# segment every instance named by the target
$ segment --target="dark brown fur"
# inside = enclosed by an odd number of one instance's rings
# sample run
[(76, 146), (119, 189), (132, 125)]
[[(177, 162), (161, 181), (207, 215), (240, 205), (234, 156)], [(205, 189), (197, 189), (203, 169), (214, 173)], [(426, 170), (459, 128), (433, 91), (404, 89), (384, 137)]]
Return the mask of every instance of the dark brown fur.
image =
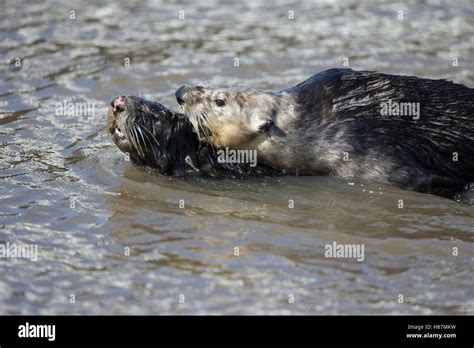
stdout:
[[(474, 181), (474, 90), (465, 86), (442, 80), (435, 80), (346, 69), (333, 69), (319, 73), (294, 87), (276, 93), (238, 88), (199, 88), (200, 99), (206, 102), (196, 103), (194, 98), (196, 87), (184, 87), (180, 88), (181, 101), (189, 118), (202, 114), (206, 115), (204, 126), (210, 135), (207, 139), (216, 146), (232, 146), (236, 148), (255, 148), (262, 163), (284, 171), (289, 174), (354, 176), (394, 184), (403, 188), (449, 196)], [(419, 103), (420, 109), (419, 119), (405, 115), (385, 115), (381, 112), (383, 104), (390, 102), (395, 103)], [(217, 94), (229, 97), (226, 107), (215, 108), (212, 98)], [(229, 134), (233, 124), (240, 124), (241, 134)], [(250, 102), (241, 107), (241, 101), (236, 99), (240, 92)], [(265, 125), (269, 120), (272, 125), (264, 128), (264, 135), (256, 124)], [(251, 117), (257, 113), (256, 120)]]
[[(129, 153), (132, 162), (140, 166), (151, 168), (163, 174), (178, 176), (187, 175), (201, 175), (219, 177), (244, 177), (250, 175), (256, 176), (275, 175), (279, 171), (262, 165), (252, 167), (247, 164), (236, 164), (218, 163), (214, 149), (208, 145), (200, 144), (187, 118), (183, 115), (171, 111), (159, 103), (149, 101), (133, 96), (124, 96), (124, 110), (114, 110), (113, 105), (109, 107), (107, 118), (107, 129), (112, 136), (114, 142), (124, 153)], [(141, 127), (143, 136), (136, 137), (138, 142), (134, 144), (130, 139), (134, 134), (132, 128)], [(127, 138), (122, 140), (115, 134), (118, 127)]]

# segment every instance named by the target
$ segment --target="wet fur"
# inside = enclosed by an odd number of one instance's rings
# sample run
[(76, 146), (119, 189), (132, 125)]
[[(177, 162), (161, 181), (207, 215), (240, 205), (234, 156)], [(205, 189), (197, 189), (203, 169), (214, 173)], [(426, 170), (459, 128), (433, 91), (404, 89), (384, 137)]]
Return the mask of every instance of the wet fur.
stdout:
[[(474, 90), (452, 82), (345, 69), (332, 69), (315, 75), (302, 83), (277, 94), (261, 91), (262, 103), (256, 105), (244, 103), (247, 98), (258, 100), (259, 95), (244, 89), (203, 89), (201, 99), (205, 100), (208, 94), (221, 93), (233, 96), (240, 93), (243, 97), (242, 107), (243, 113), (236, 112), (237, 108), (233, 104), (232, 111), (222, 117), (226, 124), (233, 122), (245, 131), (243, 137), (233, 134), (229, 141), (219, 127), (210, 127), (211, 139), (220, 139), (214, 145), (232, 144), (233, 148), (254, 148), (258, 150), (259, 161), (291, 174), (355, 176), (396, 185), (403, 188), (449, 196), (461, 190), (474, 179)], [(381, 105), (390, 99), (394, 102), (420, 103), (420, 117), (417, 121), (408, 116), (381, 116)], [(256, 112), (259, 123), (268, 118), (275, 123), (262, 135), (255, 131), (255, 125), (247, 118)], [(208, 110), (206, 104), (190, 104), (186, 108)], [(458, 152), (458, 162), (453, 161), (453, 152)], [(274, 98), (274, 102), (268, 102), (268, 97)]]
[[(137, 97), (127, 96), (125, 99), (124, 112), (114, 112), (113, 107), (109, 108), (107, 116), (107, 129), (112, 136), (114, 143), (124, 152), (129, 154), (133, 163), (144, 167), (151, 168), (163, 174), (178, 176), (189, 175), (201, 175), (217, 177), (244, 177), (250, 175), (257, 176), (276, 175), (278, 171), (260, 164), (254, 167), (244, 164), (234, 164), (218, 163), (216, 153), (211, 146), (200, 143), (189, 120), (182, 114), (172, 112), (161, 104), (145, 100)], [(115, 133), (118, 127), (125, 136), (125, 140), (120, 140)]]

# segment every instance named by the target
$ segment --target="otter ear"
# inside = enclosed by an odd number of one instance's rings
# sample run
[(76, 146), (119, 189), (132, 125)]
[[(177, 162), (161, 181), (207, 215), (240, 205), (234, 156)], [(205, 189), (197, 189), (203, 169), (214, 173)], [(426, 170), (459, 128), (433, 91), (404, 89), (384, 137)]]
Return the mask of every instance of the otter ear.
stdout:
[(265, 120), (264, 122), (259, 125), (258, 129), (259, 133), (264, 133), (268, 131), (269, 129), (274, 123), (272, 120)]

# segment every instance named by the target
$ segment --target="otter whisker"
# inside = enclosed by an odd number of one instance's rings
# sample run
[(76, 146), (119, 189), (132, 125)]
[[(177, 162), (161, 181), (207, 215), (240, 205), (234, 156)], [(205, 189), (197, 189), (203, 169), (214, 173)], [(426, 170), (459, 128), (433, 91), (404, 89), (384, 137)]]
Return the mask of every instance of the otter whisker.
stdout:
[(143, 146), (145, 146), (144, 141), (144, 140), (142, 137), (143, 143), (140, 140), (139, 134), (139, 130), (137, 126), (135, 126), (134, 129), (136, 134), (137, 140), (137, 142), (140, 148), (142, 157), (145, 157), (146, 155), (145, 150), (144, 152)]
[(137, 125), (136, 128), (138, 134), (139, 132), (139, 136), (140, 134), (142, 141), (143, 139), (143, 144), (146, 150), (148, 150), (148, 147), (144, 137), (143, 134), (142, 130), (140, 125)]
[(132, 127), (131, 127), (127, 129), (127, 134), (129, 141), (133, 148), (137, 150), (138, 153), (138, 149)]
[(200, 137), (200, 133), (198, 120), (194, 112), (195, 111), (191, 111), (187, 109), (189, 108), (185, 108), (185, 113), (190, 117), (188, 117), (192, 126), (199, 137)]
[(133, 141), (135, 148), (140, 156), (143, 157), (145, 157), (143, 149), (138, 138), (138, 136), (137, 131), (135, 126), (134, 125), (131, 129), (133, 136)]
[(213, 147), (213, 143), (211, 141), (212, 132), (211, 122), (209, 122), (207, 113), (203, 110), (194, 110), (184, 107), (184, 111), (188, 117), (191, 124), (198, 137), (200, 143), (202, 138), (206, 139), (207, 143)]
[(201, 116), (198, 116), (199, 123), (200, 129), (201, 129), (204, 136), (209, 143), (210, 138), (207, 130), (204, 124), (204, 121)]
[(210, 122), (209, 122), (207, 113), (203, 110), (200, 110), (200, 117), (199, 115), (201, 122), (201, 127), (205, 136), (205, 137), (210, 144), (212, 143), (210, 137), (211, 139), (212, 133), (212, 127), (210, 127)]
[(153, 151), (153, 147), (151, 143), (150, 136), (159, 148), (160, 144), (158, 141), (148, 129), (144, 127), (141, 127), (143, 131), (144, 130), (146, 132), (145, 135), (150, 144), (150, 145), (152, 148)]
[(186, 110), (188, 117), (189, 120), (192, 125), (193, 128), (196, 133), (197, 133), (198, 137), (200, 132), (198, 122), (193, 111)]
[[(152, 140), (150, 140), (150, 136), (148, 134), (152, 135), (151, 134), (145, 127), (139, 126), (138, 126), (141, 133), (144, 137), (144, 141), (145, 143), (146, 149), (149, 149), (155, 158), (155, 148), (153, 145)], [(158, 141), (152, 136), (151, 137), (159, 146), (159, 145)], [(144, 129), (145, 133), (142, 132)], [(149, 143), (149, 148), (148, 146)]]
[(199, 140), (201, 139), (201, 132), (205, 139), (209, 142), (209, 135), (203, 124), (202, 113), (202, 111), (198, 112), (193, 110), (191, 116), (192, 114), (192, 118), (195, 120), (197, 124)]

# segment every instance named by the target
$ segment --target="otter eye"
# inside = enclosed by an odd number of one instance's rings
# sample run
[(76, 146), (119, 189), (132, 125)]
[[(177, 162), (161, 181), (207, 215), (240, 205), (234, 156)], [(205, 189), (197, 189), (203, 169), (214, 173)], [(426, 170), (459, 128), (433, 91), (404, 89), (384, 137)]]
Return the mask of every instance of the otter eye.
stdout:
[(225, 104), (225, 100), (221, 99), (216, 99), (215, 102), (216, 105), (220, 107), (223, 107)]

